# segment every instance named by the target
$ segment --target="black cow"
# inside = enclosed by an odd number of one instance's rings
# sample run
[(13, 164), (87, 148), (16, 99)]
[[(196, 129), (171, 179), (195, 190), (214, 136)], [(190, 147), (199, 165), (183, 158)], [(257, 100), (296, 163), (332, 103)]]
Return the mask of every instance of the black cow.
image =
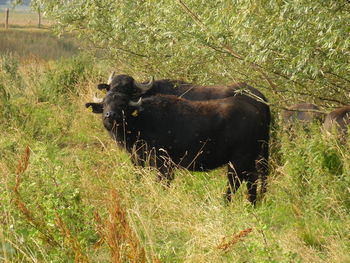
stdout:
[(348, 133), (348, 129), (350, 125), (350, 106), (346, 106), (335, 110), (331, 112), (327, 115), (323, 124), (324, 129), (328, 132), (332, 133), (336, 130), (339, 134), (344, 142), (345, 142), (346, 136)]
[(317, 105), (309, 103), (299, 103), (301, 104), (296, 104), (292, 106), (287, 110), (283, 111), (282, 116), (283, 123), (286, 125), (290, 125), (292, 123), (296, 121), (299, 121), (305, 123), (310, 123), (314, 121), (318, 121), (321, 122), (324, 116), (324, 115), (321, 111), (320, 113), (320, 109)]
[(135, 99), (141, 97), (149, 97), (157, 94), (174, 95), (190, 100), (195, 100), (202, 101), (200, 100), (220, 99), (244, 93), (245, 95), (250, 96), (259, 100), (267, 101), (264, 95), (258, 90), (244, 83), (237, 83), (226, 86), (202, 86), (178, 80), (172, 80), (168, 79), (158, 80), (151, 79), (149, 83), (139, 83), (132, 77), (128, 75), (117, 75), (113, 72), (110, 76), (107, 84), (99, 84), (97, 88), (101, 90), (105, 89), (108, 91), (113, 90), (130, 96)]
[(268, 151), (270, 112), (269, 108), (266, 104), (244, 95), (215, 100), (199, 101), (192, 101), (172, 95), (157, 95), (139, 99), (137, 103), (127, 94), (110, 89), (101, 103), (87, 103), (85, 107), (92, 107), (93, 112), (101, 114), (104, 126), (115, 140), (131, 153), (136, 153), (135, 163), (142, 166), (148, 164), (158, 169), (160, 173), (160, 178), (166, 178), (170, 181), (173, 177), (173, 169), (178, 166), (194, 171), (207, 171), (228, 164), (228, 170), (227, 174), (229, 183), (226, 195), (227, 200), (231, 200), (231, 194), (237, 190), (243, 180), (247, 182), (250, 201), (255, 205), (259, 173), (262, 181), (261, 192), (265, 192), (266, 186)]

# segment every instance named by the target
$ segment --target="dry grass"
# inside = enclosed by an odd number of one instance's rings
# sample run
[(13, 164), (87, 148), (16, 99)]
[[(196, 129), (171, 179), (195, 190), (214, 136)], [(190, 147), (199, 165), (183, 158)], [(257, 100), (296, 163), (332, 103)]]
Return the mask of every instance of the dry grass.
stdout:
[(102, 239), (98, 243), (99, 246), (103, 241), (107, 244), (110, 249), (111, 257), (113, 263), (120, 263), (125, 262), (125, 256), (133, 263), (146, 263), (146, 256), (144, 248), (141, 245), (136, 235), (130, 226), (128, 222), (126, 212), (121, 206), (120, 198), (118, 192), (115, 190), (111, 190), (111, 200), (109, 203), (109, 214), (108, 218), (104, 223), (97, 211), (95, 214), (95, 219), (97, 223), (97, 230)]

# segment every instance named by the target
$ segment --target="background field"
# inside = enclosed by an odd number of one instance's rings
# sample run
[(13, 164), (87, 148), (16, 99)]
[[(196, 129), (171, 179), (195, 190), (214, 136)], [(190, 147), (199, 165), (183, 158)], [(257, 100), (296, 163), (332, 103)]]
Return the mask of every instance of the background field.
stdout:
[(10, 53), (15, 54), (21, 57), (35, 57), (46, 60), (57, 59), (61, 57), (70, 57), (78, 53), (79, 45), (72, 35), (67, 34), (59, 38), (50, 32), (48, 28), (50, 24), (47, 19), (43, 19), (41, 28), (37, 28), (37, 14), (26, 11), (18, 11), (11, 9), (10, 14), (9, 30), (4, 29), (5, 13), (5, 8), (0, 13), (0, 32), (1, 36), (0, 41), (0, 49), (2, 53)]
[[(35, 13), (27, 9), (26, 10), (22, 9), (19, 10), (10, 8), (9, 19), (9, 27), (12, 28), (20, 28), (27, 27), (33, 28), (37, 27), (38, 23), (38, 15)], [(1, 6), (0, 6), (0, 28), (5, 28), (6, 8)], [(41, 22), (43, 27), (47, 28), (50, 24), (49, 20), (45, 18), (42, 18)]]
[[(6, 31), (0, 29), (0, 220), (0, 260), (7, 262), (192, 262), (340, 262), (350, 262), (350, 162), (349, 147), (340, 145), (334, 136), (325, 136), (316, 123), (308, 133), (297, 127), (292, 140), (280, 126), (279, 115), (281, 109), (273, 106), (273, 118), (269, 185), (267, 194), (254, 209), (246, 199), (246, 190), (243, 186), (235, 196), (231, 204), (226, 204), (223, 199), (226, 183), (224, 168), (208, 173), (195, 173), (179, 170), (174, 181), (168, 190), (155, 181), (156, 173), (150, 169), (140, 169), (132, 166), (128, 155), (119, 149), (103, 129), (100, 118), (87, 110), (84, 106), (97, 91), (96, 84), (104, 81), (111, 69), (124, 70), (124, 65), (111, 65), (78, 49), (85, 44), (77, 41), (71, 36), (58, 39), (45, 29), (22, 28), (23, 24)], [(281, 98), (272, 91), (264, 88), (265, 95), (273, 102)]]

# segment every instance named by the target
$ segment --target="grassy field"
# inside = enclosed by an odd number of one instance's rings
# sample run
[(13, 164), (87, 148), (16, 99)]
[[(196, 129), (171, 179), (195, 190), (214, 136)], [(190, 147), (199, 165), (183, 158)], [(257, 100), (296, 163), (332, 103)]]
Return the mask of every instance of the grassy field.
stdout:
[[(48, 20), (43, 19), (41, 28), (37, 28), (37, 15), (33, 13), (15, 11), (11, 9), (10, 14), (9, 30), (4, 29), (4, 23), (0, 23), (0, 32), (1, 36), (0, 41), (0, 49), (1, 53), (8, 53), (15, 54), (24, 59), (32, 57), (37, 59), (52, 60), (58, 59), (62, 57), (71, 57), (79, 52), (79, 42), (71, 35), (67, 34), (59, 38), (51, 33), (48, 28), (50, 24)], [(0, 13), (0, 21), (5, 22), (5, 13), (3, 9)]]
[[(32, 31), (15, 31), (6, 31), (7, 38), (1, 37), (0, 54), (0, 223), (0, 259), (4, 262), (192, 262), (333, 262), (350, 262), (350, 171), (349, 148), (339, 145), (336, 138), (324, 136), (316, 124), (308, 134), (298, 128), (292, 141), (279, 127), (278, 115), (274, 114), (275, 122), (272, 132), (270, 172), (268, 191), (264, 199), (254, 209), (246, 199), (246, 191), (244, 187), (236, 194), (231, 204), (226, 204), (223, 199), (226, 181), (224, 168), (208, 173), (193, 173), (183, 170), (179, 170), (174, 181), (168, 190), (155, 181), (156, 173), (152, 170), (133, 167), (127, 154), (116, 146), (103, 129), (100, 118), (87, 110), (84, 106), (97, 91), (96, 84), (104, 80), (110, 70), (94, 59), (70, 47), (68, 56), (64, 47), (67, 43), (43, 50), (36, 57), (22, 52), (22, 44), (26, 44)], [(52, 38), (47, 31), (39, 31), (37, 43)], [(17, 43), (13, 40), (21, 37), (24, 43)], [(274, 99), (272, 94), (266, 94), (270, 101)], [(50, 50), (57, 53), (53, 58)]]
[(77, 54), (79, 50), (78, 43), (73, 37), (67, 35), (59, 39), (48, 31), (44, 30), (16, 28), (7, 30), (3, 29), (0, 29), (1, 38), (0, 41), (0, 50), (4, 53), (9, 53), (16, 54), (25, 59), (29, 57), (35, 57), (46, 60), (54, 60), (63, 57), (70, 57), (75, 54)]

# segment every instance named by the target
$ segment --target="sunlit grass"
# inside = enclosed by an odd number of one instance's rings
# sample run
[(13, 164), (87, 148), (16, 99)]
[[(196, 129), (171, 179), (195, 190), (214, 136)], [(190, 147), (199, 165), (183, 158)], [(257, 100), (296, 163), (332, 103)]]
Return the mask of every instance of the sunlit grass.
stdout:
[[(8, 55), (1, 56), (0, 85), (0, 174), (0, 259), (10, 262), (109, 262), (117, 252), (121, 254), (125, 262), (131, 262), (129, 255), (138, 255), (139, 262), (255, 262), (350, 262), (350, 232), (349, 149), (338, 144), (335, 138), (323, 135), (318, 126), (312, 127), (310, 134), (298, 129), (293, 140), (277, 129), (273, 134), (275, 143), (271, 155), (272, 168), (266, 197), (254, 208), (246, 199), (246, 190), (243, 186), (235, 195), (231, 204), (224, 203), (223, 195), (226, 185), (225, 168), (208, 173), (192, 173), (185, 170), (177, 170), (175, 179), (168, 189), (155, 180), (157, 174), (153, 169), (133, 167), (128, 154), (117, 146), (104, 130), (99, 116), (91, 113), (83, 106), (97, 91), (96, 84), (109, 73), (97, 69), (96, 62), (84, 56), (48, 62), (44, 60)], [(28, 168), (18, 174), (18, 163), (28, 145), (30, 153)], [(28, 211), (18, 208), (18, 198)], [(55, 242), (49, 243), (43, 231)], [(16, 191), (16, 176), (21, 178)], [(28, 218), (28, 212), (36, 219)]]

